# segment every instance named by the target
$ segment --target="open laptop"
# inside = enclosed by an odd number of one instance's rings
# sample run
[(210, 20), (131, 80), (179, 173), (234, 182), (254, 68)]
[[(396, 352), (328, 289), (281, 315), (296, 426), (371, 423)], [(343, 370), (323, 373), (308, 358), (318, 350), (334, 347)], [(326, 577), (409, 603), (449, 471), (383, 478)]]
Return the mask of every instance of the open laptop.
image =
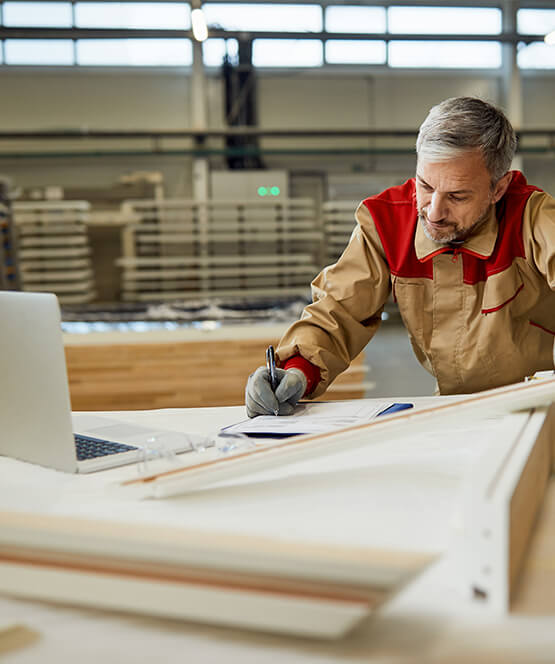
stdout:
[(141, 461), (148, 453), (149, 441), (161, 440), (175, 452), (192, 450), (189, 436), (176, 431), (162, 431), (129, 425), (110, 418), (88, 417), (96, 427), (88, 427), (105, 434), (118, 431), (117, 441), (94, 436), (74, 435), (59, 306), (56, 296), (51, 293), (0, 291), (0, 407), (1, 417), (0, 454), (68, 472), (89, 472)]

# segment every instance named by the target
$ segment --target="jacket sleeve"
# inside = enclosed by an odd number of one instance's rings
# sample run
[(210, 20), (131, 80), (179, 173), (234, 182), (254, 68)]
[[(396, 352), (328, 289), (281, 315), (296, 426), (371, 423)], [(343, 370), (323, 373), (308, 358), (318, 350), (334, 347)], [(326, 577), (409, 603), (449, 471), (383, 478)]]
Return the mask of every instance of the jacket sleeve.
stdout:
[[(523, 237), (525, 242), (527, 258), (532, 261), (538, 271), (542, 274), (551, 290), (555, 292), (555, 199), (545, 192), (538, 192), (531, 195), (526, 207), (523, 222)], [(555, 331), (552, 326), (545, 328), (554, 333), (553, 356), (553, 362), (555, 367)], [(546, 307), (553, 306), (553, 302), (546, 302)], [(553, 315), (552, 311), (547, 315), (552, 319)]]
[(390, 291), (390, 273), (383, 249), (370, 214), (366, 207), (361, 203), (356, 212), (357, 223), (347, 247), (337, 262), (325, 268), (314, 280), (311, 285), (313, 302), (305, 308), (299, 320), (286, 331), (279, 344), (277, 351), (278, 364), (282, 365), (292, 355), (299, 354), (320, 369), (320, 381), (310, 397), (316, 397), (322, 394), (333, 380), (348, 367), (352, 359), (358, 355), (378, 329), (381, 319), (381, 313)]
[(555, 291), (555, 199), (545, 192), (538, 192), (531, 195), (526, 207), (523, 222), (524, 226), (523, 233), (527, 254), (533, 261), (536, 267), (546, 279), (551, 289)]

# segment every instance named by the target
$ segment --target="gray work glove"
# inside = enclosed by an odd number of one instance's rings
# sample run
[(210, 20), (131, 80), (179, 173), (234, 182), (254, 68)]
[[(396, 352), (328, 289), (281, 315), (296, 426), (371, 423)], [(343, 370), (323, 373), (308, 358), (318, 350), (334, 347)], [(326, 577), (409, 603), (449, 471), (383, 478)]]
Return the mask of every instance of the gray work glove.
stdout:
[(245, 392), (245, 402), (248, 417), (254, 417), (258, 415), (291, 415), (299, 399), (304, 395), (307, 385), (307, 378), (300, 369), (276, 369), (276, 375), (278, 386), (274, 394), (271, 387), (267, 367), (259, 367), (248, 379)]

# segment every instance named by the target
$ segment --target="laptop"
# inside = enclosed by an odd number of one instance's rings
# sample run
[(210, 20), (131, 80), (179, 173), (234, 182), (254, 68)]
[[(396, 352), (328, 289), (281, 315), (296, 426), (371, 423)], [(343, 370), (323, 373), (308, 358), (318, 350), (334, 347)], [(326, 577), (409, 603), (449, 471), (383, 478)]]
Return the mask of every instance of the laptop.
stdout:
[[(67, 472), (91, 472), (140, 461), (153, 452), (181, 452), (193, 449), (191, 438), (185, 433), (139, 427), (108, 417), (103, 417), (90, 414), (78, 415), (89, 430), (89, 434), (74, 434), (61, 322), (61, 315), (57, 297), (51, 293), (0, 291), (0, 405), (1, 419), (0, 454)], [(111, 433), (117, 434), (117, 439), (105, 437)]]

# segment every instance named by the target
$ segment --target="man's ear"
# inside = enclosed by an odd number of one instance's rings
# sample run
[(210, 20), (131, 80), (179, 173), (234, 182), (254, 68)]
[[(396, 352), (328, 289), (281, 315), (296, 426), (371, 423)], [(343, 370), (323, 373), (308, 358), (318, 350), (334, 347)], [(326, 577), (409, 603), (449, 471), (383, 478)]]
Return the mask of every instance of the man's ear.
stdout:
[(493, 194), (493, 203), (497, 203), (501, 199), (505, 193), (512, 179), (512, 173), (508, 172), (498, 180), (494, 187)]

